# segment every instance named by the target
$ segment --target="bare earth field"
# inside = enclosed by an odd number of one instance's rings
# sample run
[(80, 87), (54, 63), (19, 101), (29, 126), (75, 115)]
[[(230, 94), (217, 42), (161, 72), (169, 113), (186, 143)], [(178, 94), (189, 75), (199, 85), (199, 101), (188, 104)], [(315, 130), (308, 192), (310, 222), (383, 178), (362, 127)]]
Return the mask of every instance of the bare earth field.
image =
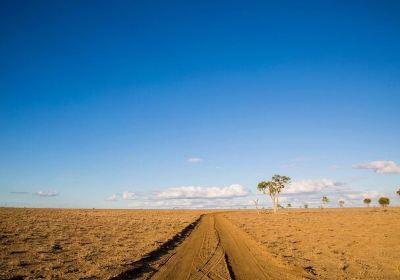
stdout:
[(132, 279), (328, 279), (400, 279), (400, 208), (390, 208), (386, 211), (377, 208), (353, 209), (333, 209), (283, 210), (275, 214), (268, 212), (258, 214), (254, 211), (192, 211), (170, 210), (151, 211), (133, 210), (79, 210), (37, 209), (4, 209), (0, 210), (0, 279), (8, 279), (15, 276), (23, 276), (27, 279), (111, 279), (115, 280)]
[(253, 238), (263, 245), (266, 250), (278, 258), (284, 260), (291, 265), (297, 265), (302, 267), (316, 275), (317, 279), (400, 279), (400, 208), (388, 208), (386, 212), (379, 208), (351, 209), (333, 209), (285, 210), (277, 213), (259, 214), (252, 212), (230, 212), (223, 215), (237, 225)]
[(132, 263), (158, 247), (201, 216), (198, 211), (117, 210), (39, 209), (22, 209), (0, 208), (0, 279), (6, 279), (16, 276), (24, 276), (28, 279), (44, 278), (49, 279), (107, 279), (128, 269)]

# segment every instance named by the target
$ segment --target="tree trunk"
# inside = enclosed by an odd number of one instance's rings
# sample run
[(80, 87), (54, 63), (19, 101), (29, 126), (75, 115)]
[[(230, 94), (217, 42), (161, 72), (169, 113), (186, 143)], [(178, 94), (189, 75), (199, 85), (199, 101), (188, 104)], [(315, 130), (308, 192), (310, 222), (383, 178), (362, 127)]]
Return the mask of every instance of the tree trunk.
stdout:
[(273, 210), (275, 214), (277, 210), (276, 197), (277, 196), (270, 195), (273, 205)]

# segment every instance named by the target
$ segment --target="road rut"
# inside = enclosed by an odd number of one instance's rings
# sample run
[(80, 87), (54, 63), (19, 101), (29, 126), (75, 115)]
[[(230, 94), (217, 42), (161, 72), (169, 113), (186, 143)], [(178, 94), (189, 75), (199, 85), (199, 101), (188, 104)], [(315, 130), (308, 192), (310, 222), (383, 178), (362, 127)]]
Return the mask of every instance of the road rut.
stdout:
[(267, 253), (257, 242), (252, 239), (244, 232), (225, 218), (222, 213), (211, 213), (203, 216), (198, 226), (182, 244), (176, 249), (176, 253), (155, 273), (151, 279), (186, 279), (190, 280), (211, 279), (308, 279), (314, 278), (301, 268), (286, 265)]

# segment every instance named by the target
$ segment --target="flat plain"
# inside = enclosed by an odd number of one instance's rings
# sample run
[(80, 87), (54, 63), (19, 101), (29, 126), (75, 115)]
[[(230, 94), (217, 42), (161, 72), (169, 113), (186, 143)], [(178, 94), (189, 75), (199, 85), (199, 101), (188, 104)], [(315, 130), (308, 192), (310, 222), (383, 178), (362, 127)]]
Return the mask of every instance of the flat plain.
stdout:
[(71, 209), (38, 209), (0, 208), (0, 279), (6, 279), (17, 276), (22, 276), (26, 279), (36, 279), (40, 278), (53, 279), (106, 279), (115, 276), (129, 268), (131, 264), (157, 248), (199, 217), (200, 211), (191, 211), (123, 210), (93, 210)]
[(317, 279), (380, 279), (385, 280), (400, 279), (400, 207), (386, 208), (370, 208), (316, 209), (299, 210), (295, 209), (281, 211), (275, 214), (258, 214), (254, 212), (237, 212), (224, 214), (229, 220), (238, 226), (276, 257), (291, 265), (301, 266), (315, 275)]
[(102, 210), (54, 209), (18, 209), (0, 208), (0, 279), (9, 279), (16, 276), (29, 279), (203, 279), (400, 279), (400, 208), (393, 207), (386, 209), (366, 208), (322, 209), (284, 209), (275, 214), (268, 211), (259, 214), (252, 210), (215, 211), (175, 210)]

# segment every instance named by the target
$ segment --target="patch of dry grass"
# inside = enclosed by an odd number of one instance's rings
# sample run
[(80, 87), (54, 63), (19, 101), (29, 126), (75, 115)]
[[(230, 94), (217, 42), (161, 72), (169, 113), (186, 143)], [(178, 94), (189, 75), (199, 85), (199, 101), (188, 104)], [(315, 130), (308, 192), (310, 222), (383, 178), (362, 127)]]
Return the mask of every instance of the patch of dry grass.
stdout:
[(303, 266), (306, 270), (316, 273), (319, 279), (400, 279), (400, 208), (390, 208), (386, 211), (376, 208), (366, 208), (364, 209), (328, 209), (320, 210), (314, 209), (281, 211), (276, 214), (260, 214), (250, 211), (235, 212), (225, 213), (226, 217), (243, 229), (255, 239), (265, 246), (266, 250), (290, 263)]
[(0, 279), (16, 276), (24, 276), (28, 279), (48, 278), (73, 279), (89, 278), (94, 279), (106, 279), (119, 273), (129, 268), (130, 264), (161, 245), (199, 217), (200, 211), (134, 210), (89, 210), (67, 209), (22, 209), (0, 208)]

